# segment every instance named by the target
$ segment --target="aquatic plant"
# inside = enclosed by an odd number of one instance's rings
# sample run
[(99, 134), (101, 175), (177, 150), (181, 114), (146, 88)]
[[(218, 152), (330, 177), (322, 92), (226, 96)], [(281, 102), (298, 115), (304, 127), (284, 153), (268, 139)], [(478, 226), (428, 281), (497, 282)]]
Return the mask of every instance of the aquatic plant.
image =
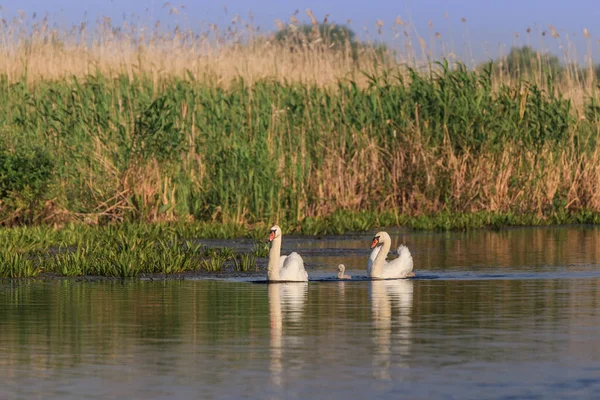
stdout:
[(202, 253), (203, 256), (212, 258), (219, 257), (223, 258), (223, 260), (228, 260), (234, 257), (234, 252), (232, 249), (225, 247), (215, 248), (211, 247), (207, 247)]
[(255, 271), (259, 271), (256, 262), (256, 258), (255, 254), (251, 253), (244, 253), (238, 255), (234, 258), (235, 266), (236, 271), (247, 272), (254, 268)]
[(268, 257), (269, 253), (270, 246), (268, 242), (262, 241), (258, 241), (254, 243), (253, 248), (251, 252), (255, 257)]
[(34, 277), (40, 273), (40, 268), (36, 260), (18, 251), (11, 246), (7, 248), (0, 250), (0, 278), (15, 278)]
[(228, 260), (223, 256), (218, 254), (214, 254), (216, 255), (210, 257), (210, 258), (202, 260), (202, 265), (205, 270), (209, 272), (216, 272), (221, 271), (226, 260)]

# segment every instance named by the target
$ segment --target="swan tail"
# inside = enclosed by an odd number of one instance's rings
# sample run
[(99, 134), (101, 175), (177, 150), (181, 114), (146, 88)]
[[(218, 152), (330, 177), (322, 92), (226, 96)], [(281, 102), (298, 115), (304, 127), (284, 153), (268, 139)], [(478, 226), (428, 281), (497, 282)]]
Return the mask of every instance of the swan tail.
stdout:
[(400, 257), (398, 258), (402, 260), (402, 264), (406, 266), (406, 270), (408, 274), (409, 273), (413, 270), (413, 261), (411, 253), (407, 246), (406, 247), (403, 243), (398, 247), (397, 252), (399, 256)]
[(397, 252), (397, 254), (402, 257), (403, 255), (412, 257), (410, 251), (406, 245), (402, 244), (398, 247)]

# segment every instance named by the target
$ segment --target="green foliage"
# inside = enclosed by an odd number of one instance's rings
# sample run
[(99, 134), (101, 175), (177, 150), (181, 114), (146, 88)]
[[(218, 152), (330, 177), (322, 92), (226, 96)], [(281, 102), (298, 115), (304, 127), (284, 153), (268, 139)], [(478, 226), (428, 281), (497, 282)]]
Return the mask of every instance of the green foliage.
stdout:
[[(191, 225), (201, 236), (224, 237), (249, 234), (244, 224), (263, 224), (275, 220), (288, 222), (292, 230), (304, 225), (309, 231), (340, 232), (349, 227), (362, 231), (374, 218), (335, 222), (335, 216), (363, 212), (378, 215), (391, 207), (418, 215), (428, 212), (427, 203), (456, 214), (468, 208), (470, 200), (453, 201), (452, 168), (442, 165), (447, 155), (492, 158), (512, 147), (534, 152), (549, 148), (553, 157), (575, 144), (573, 158), (585, 158), (595, 150), (597, 98), (586, 101), (587, 123), (577, 118), (568, 99), (530, 83), (497, 87), (491, 67), (474, 71), (440, 62), (429, 73), (401, 68), (366, 75), (370, 85), (362, 88), (353, 80), (341, 80), (335, 88), (263, 79), (250, 84), (239, 79), (224, 86), (174, 78), (156, 80), (144, 75), (109, 77), (101, 75), (38, 84), (30, 89), (25, 83), (0, 85), (0, 116), (4, 141), (0, 146), (0, 191), (4, 216), (14, 215), (11, 221), (25, 223), (42, 220), (46, 216), (40, 205), (49, 200), (63, 212), (52, 215), (48, 222), (82, 220), (91, 215), (100, 223), (192, 219), (209, 223)], [(371, 168), (381, 176), (348, 184), (351, 198), (336, 199), (333, 184), (351, 177), (365, 177)], [(513, 191), (540, 166), (523, 161), (509, 181)], [(353, 40), (352, 32), (342, 27), (318, 26), (324, 33)], [(541, 211), (521, 208), (521, 202), (514, 202), (506, 212)], [(318, 226), (323, 215), (332, 215), (332, 227)], [(325, 168), (333, 163), (342, 166), (339, 170)], [(584, 201), (577, 208), (594, 208)], [(418, 191), (420, 199), (409, 200)], [(552, 197), (544, 207), (552, 208)]]
[(40, 273), (39, 263), (32, 257), (19, 251), (12, 246), (8, 246), (7, 248), (0, 250), (0, 278), (15, 278), (34, 277)]
[(270, 248), (270, 246), (268, 242), (261, 241), (257, 241), (254, 245), (251, 254), (252, 254), (256, 257), (268, 257)]
[(202, 265), (205, 270), (209, 272), (217, 272), (221, 271), (226, 260), (226, 257), (220, 255), (216, 255), (202, 261)]
[(258, 271), (256, 260), (256, 256), (252, 253), (245, 253), (241, 254), (234, 258), (236, 271), (247, 272), (254, 268), (255, 271)]
[(31, 222), (37, 207), (45, 195), (53, 173), (53, 164), (50, 154), (40, 145), (36, 141), (35, 137), (31, 135), (26, 135), (17, 130), (13, 131), (5, 128), (0, 130), (0, 197), (2, 201), (0, 207), (0, 214), (3, 219), (18, 219), (24, 222)]
[[(185, 134), (177, 124), (177, 106), (180, 105), (177, 100), (169, 97), (174, 92), (167, 92), (166, 94), (156, 99), (143, 110), (135, 122), (135, 127), (133, 131), (133, 145), (134, 153), (138, 153), (142, 158), (153, 158), (162, 162), (177, 157), (180, 153), (188, 150)], [(180, 89), (184, 91), (187, 89)]]

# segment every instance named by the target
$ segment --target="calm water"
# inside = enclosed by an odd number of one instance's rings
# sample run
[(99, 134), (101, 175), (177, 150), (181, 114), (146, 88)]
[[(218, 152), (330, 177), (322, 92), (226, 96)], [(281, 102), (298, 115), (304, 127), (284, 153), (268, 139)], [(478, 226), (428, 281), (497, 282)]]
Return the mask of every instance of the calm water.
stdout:
[[(392, 233), (396, 247), (402, 240), (413, 252), (418, 279), (389, 281), (314, 281), (307, 284), (269, 284), (215, 280), (100, 282), (91, 283), (71, 281), (5, 283), (0, 286), (0, 399), (41, 399), (126, 398), (163, 399), (216, 398), (408, 398), (412, 399), (563, 398), (600, 398), (600, 228), (573, 227), (522, 229), (464, 234)], [(293, 249), (303, 254), (311, 277), (331, 277), (339, 261), (345, 263), (349, 274), (362, 275), (372, 234), (310, 241), (284, 237), (284, 254)]]

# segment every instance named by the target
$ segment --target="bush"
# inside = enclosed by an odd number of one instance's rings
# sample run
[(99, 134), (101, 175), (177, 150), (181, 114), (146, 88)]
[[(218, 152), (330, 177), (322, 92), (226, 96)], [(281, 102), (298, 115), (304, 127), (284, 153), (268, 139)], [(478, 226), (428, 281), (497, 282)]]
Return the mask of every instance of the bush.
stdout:
[(5, 131), (0, 131), (0, 217), (3, 224), (10, 224), (18, 221), (29, 222), (43, 199), (52, 175), (53, 163), (49, 153), (41, 146), (34, 143), (33, 138), (27, 135), (17, 135)]

